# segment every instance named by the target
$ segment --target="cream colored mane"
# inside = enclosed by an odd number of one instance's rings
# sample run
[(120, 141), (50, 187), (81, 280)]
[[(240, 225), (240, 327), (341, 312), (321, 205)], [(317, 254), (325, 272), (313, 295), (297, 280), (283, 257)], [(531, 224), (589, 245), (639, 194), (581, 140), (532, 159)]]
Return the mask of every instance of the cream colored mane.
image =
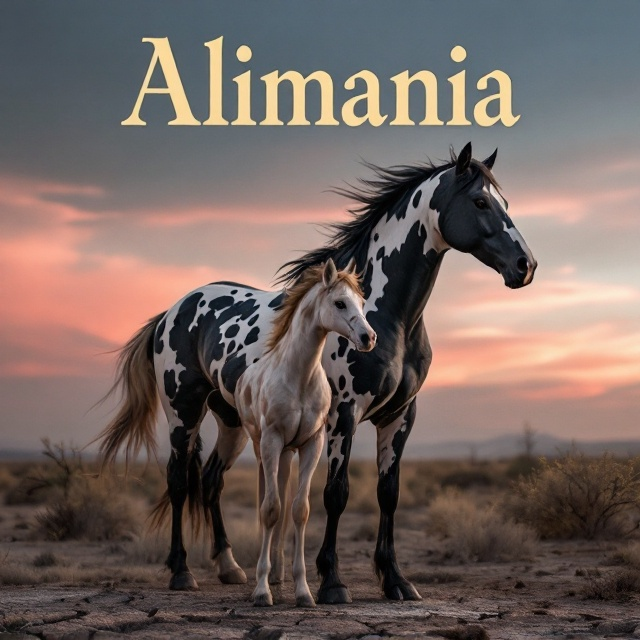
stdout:
[[(271, 351), (282, 339), (290, 328), (295, 311), (303, 298), (310, 289), (323, 279), (324, 263), (307, 268), (296, 282), (289, 288), (285, 289), (285, 298), (273, 321), (272, 331), (266, 343), (265, 353)], [(336, 282), (330, 288), (334, 287), (340, 282), (345, 282), (358, 296), (363, 297), (363, 293), (358, 275), (348, 270), (338, 270)]]

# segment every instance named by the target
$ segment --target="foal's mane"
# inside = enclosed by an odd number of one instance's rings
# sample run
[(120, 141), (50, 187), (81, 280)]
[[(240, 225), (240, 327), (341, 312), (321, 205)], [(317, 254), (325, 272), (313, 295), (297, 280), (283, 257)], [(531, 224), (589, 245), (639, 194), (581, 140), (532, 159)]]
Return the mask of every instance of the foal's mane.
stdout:
[[(423, 163), (383, 168), (365, 161), (361, 163), (375, 174), (372, 179), (359, 179), (357, 186), (348, 185), (344, 188), (335, 188), (330, 191), (360, 203), (348, 210), (352, 218), (346, 221), (324, 225), (329, 239), (325, 246), (310, 251), (298, 258), (287, 262), (278, 270), (283, 273), (277, 279), (277, 283), (297, 282), (307, 269), (332, 258), (338, 268), (343, 268), (351, 257), (355, 257), (358, 271), (364, 270), (364, 262), (370, 236), (372, 231), (384, 215), (390, 217), (414, 189), (426, 180), (454, 167), (457, 159), (455, 152), (450, 148), (450, 161), (437, 165), (429, 160)], [(481, 162), (472, 159), (469, 172), (462, 179), (460, 186), (464, 187), (477, 178), (480, 173), (497, 188), (499, 187), (491, 171)]]
[[(285, 297), (274, 318), (272, 331), (266, 343), (266, 352), (271, 351), (284, 337), (291, 325), (295, 312), (301, 301), (311, 288), (323, 280), (324, 264), (318, 264), (305, 269), (297, 280), (286, 291)], [(343, 282), (359, 295), (363, 296), (358, 276), (354, 273), (348, 271), (338, 270), (335, 283), (330, 288), (335, 287), (339, 282)]]

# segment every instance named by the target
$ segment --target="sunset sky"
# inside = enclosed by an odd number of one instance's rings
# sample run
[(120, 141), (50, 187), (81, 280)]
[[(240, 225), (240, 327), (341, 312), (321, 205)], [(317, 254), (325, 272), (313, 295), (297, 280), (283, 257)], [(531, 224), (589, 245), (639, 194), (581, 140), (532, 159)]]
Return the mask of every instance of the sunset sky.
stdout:
[[(509, 203), (509, 212), (540, 264), (531, 287), (508, 291), (498, 275), (466, 254), (448, 253), (424, 317), (435, 354), (431, 372), (422, 393), (412, 441), (420, 444), (455, 439), (480, 439), (520, 431), (525, 420), (540, 432), (584, 440), (640, 438), (640, 39), (638, 2), (425, 2), (261, 2), (72, 1), (56, 3), (5, 0), (0, 8), (0, 362), (1, 448), (38, 448), (41, 436), (84, 445), (104, 426), (110, 404), (90, 409), (110, 387), (114, 366), (113, 353), (145, 321), (197, 286), (220, 278), (268, 288), (279, 265), (325, 241), (314, 224), (345, 219), (348, 202), (326, 190), (369, 175), (361, 159), (385, 166), (448, 157), (449, 144), (458, 150), (470, 140), (479, 159), (500, 148), (494, 172)], [(132, 109), (153, 52), (143, 37), (168, 37), (195, 118), (208, 117), (208, 52), (202, 43), (224, 36), (224, 111), (235, 118), (235, 76), (251, 69), (254, 118), (264, 116), (264, 89), (259, 77), (274, 70), (326, 71), (334, 78), (336, 112), (352, 93), (342, 87), (347, 77), (366, 68), (380, 78), (383, 113), (392, 113), (395, 99), (390, 77), (402, 71), (432, 70), (438, 78), (439, 116), (446, 121), (451, 111), (449, 76), (466, 69), (468, 112), (483, 94), (474, 88), (478, 78), (498, 68), (513, 80), (513, 111), (522, 118), (513, 126), (318, 127), (169, 127), (173, 112), (167, 96), (148, 96), (142, 108), (147, 127), (120, 126)], [(467, 61), (455, 64), (448, 55), (456, 44), (467, 49)], [(254, 56), (246, 65), (236, 60), (235, 50), (249, 44)], [(420, 121), (425, 108), (416, 92), (412, 115)], [(309, 90), (309, 118), (313, 116), (318, 93)], [(360, 428), (358, 439), (374, 439), (371, 429)], [(204, 438), (212, 445), (210, 424)]]

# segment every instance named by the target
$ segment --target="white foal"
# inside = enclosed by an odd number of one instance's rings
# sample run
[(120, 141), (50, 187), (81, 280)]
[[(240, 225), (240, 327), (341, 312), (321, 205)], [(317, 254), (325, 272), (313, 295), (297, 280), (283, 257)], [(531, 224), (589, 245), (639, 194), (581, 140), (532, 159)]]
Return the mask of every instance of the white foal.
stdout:
[[(328, 331), (334, 331), (349, 339), (359, 351), (370, 351), (376, 344), (376, 334), (363, 315), (364, 300), (353, 262), (343, 271), (338, 271), (330, 259), (326, 264), (309, 268), (289, 290), (281, 308), (275, 317), (265, 356), (247, 369), (238, 382), (235, 392), (235, 402), (243, 425), (253, 442), (256, 456), (263, 470), (264, 497), (260, 506), (262, 545), (256, 572), (257, 584), (253, 594), (254, 605), (265, 606), (274, 604), (269, 584), (271, 542), (276, 524), (283, 528), (284, 510), (281, 503), (284, 498), (294, 449), (299, 453), (299, 480), (297, 492), (292, 504), (292, 515), (295, 527), (293, 573), (297, 606), (316, 606), (307, 583), (304, 553), (305, 528), (309, 517), (309, 491), (311, 478), (323, 448), (325, 425), (331, 401), (331, 390), (321, 363), (321, 357)], [(283, 572), (283, 566), (277, 568), (276, 574)]]

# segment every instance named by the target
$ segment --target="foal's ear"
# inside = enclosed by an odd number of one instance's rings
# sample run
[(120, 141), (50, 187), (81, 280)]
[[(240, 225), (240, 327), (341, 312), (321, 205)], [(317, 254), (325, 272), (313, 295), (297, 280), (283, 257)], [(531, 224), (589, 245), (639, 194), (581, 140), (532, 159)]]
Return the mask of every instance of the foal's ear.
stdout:
[(337, 270), (333, 261), (330, 257), (329, 260), (325, 264), (323, 272), (323, 282), (324, 286), (328, 287), (332, 285), (336, 282), (337, 278)]
[(464, 146), (457, 158), (456, 165), (456, 175), (459, 175), (463, 173), (469, 168), (472, 157), (472, 150), (471, 141)]
[(492, 154), (486, 159), (482, 162), (490, 171), (493, 167), (497, 156), (498, 149), (496, 148)]
[(355, 274), (356, 270), (356, 260), (353, 256), (347, 265), (345, 269), (345, 272), (349, 274)]

